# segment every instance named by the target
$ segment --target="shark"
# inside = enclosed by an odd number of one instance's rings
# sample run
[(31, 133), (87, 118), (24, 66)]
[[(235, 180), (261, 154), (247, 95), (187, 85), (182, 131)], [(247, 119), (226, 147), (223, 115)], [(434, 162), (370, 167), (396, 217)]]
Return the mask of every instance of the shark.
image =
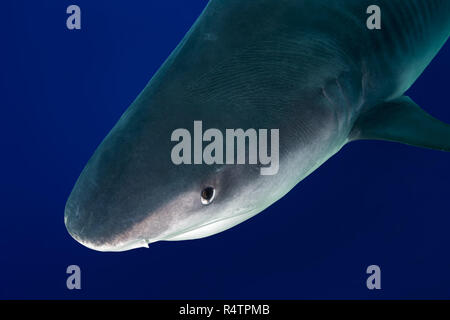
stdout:
[[(97, 251), (119, 252), (144, 247), (158, 241), (176, 241), (204, 238), (234, 227), (261, 212), (284, 196), (296, 185), (349, 143), (358, 140), (386, 140), (443, 151), (450, 151), (450, 126), (430, 115), (405, 94), (441, 49), (450, 36), (450, 0), (210, 0), (201, 14), (185, 36), (94, 152), (78, 179), (66, 203), (64, 215), (65, 226), (72, 237), (84, 246)], [(178, 128), (191, 128), (196, 121), (202, 121), (205, 126), (224, 131), (229, 128), (279, 129), (279, 169), (274, 175), (260, 175), (261, 163), (245, 164), (222, 163), (179, 165), (170, 160), (174, 144), (170, 136)], [(376, 5), (380, 10), (380, 28), (368, 29), (368, 7)]]

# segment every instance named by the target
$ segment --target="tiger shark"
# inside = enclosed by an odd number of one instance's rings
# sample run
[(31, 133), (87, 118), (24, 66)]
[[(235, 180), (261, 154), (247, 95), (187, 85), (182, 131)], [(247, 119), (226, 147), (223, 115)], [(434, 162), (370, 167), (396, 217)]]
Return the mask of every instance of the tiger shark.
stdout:
[[(183, 39), (99, 146), (78, 178), (65, 207), (65, 224), (70, 235), (85, 247), (100, 251), (123, 251), (141, 247), (157, 241), (173, 241), (203, 238), (228, 229), (256, 215), (288, 193), (292, 188), (351, 141), (372, 139), (392, 141), (444, 151), (450, 151), (450, 126), (432, 117), (404, 94), (410, 88), (448, 39), (450, 32), (450, 0), (211, 0)], [(279, 168), (274, 175), (260, 175), (261, 164), (230, 164), (224, 163), (180, 165), (170, 160), (174, 144), (172, 133), (179, 128), (191, 128), (196, 121), (202, 121), (204, 126), (224, 131), (229, 128), (279, 129)], [(380, 9), (380, 28), (368, 29), (368, 8), (375, 5)]]

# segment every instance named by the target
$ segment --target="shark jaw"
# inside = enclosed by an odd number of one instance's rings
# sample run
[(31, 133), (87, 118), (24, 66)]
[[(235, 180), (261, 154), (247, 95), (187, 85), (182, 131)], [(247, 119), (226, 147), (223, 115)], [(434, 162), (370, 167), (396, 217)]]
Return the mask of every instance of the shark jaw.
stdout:
[(141, 248), (149, 248), (149, 244), (161, 241), (177, 241), (201, 239), (216, 234), (233, 227), (250, 218), (257, 214), (260, 211), (254, 210), (250, 212), (242, 213), (235, 216), (224, 218), (214, 221), (205, 223), (199, 226), (183, 230), (158, 239), (138, 239), (129, 241), (106, 244), (96, 244), (92, 242), (82, 240), (77, 237), (74, 237), (76, 241), (86, 247), (96, 251), (105, 252), (121, 252)]

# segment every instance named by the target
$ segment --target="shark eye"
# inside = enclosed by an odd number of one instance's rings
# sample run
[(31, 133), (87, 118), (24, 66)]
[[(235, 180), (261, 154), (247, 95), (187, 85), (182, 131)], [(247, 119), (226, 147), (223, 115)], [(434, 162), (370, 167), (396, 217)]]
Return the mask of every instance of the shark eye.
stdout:
[(211, 203), (214, 199), (215, 195), (215, 189), (212, 187), (206, 187), (201, 193), (201, 201), (203, 205), (207, 205)]

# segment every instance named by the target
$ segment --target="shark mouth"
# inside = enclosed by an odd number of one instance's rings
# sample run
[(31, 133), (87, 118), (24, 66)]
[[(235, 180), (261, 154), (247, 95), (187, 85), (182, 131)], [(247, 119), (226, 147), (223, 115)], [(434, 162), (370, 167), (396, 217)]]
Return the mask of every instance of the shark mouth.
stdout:
[(129, 241), (104, 244), (97, 244), (93, 242), (87, 241), (74, 237), (79, 243), (86, 247), (96, 251), (107, 252), (119, 252), (142, 248), (149, 248), (149, 244), (161, 241), (174, 241), (191, 240), (203, 238), (213, 235), (233, 227), (250, 218), (259, 212), (256, 210), (252, 210), (252, 211), (221, 219), (206, 223), (198, 226), (173, 233), (159, 239), (138, 239)]

